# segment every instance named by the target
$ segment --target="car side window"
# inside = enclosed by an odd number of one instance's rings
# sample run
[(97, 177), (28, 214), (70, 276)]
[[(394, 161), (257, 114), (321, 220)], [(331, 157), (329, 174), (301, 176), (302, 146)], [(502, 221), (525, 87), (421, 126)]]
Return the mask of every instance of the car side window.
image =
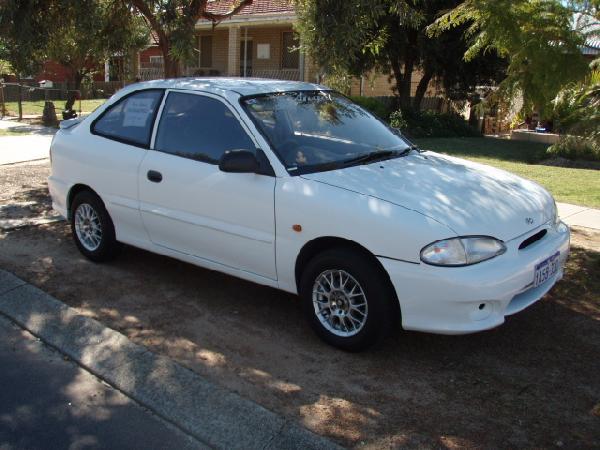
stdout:
[(255, 145), (230, 109), (220, 101), (206, 96), (174, 92), (170, 92), (167, 97), (160, 121), (155, 142), (155, 150), (211, 164), (217, 164), (224, 153), (231, 150), (241, 149), (255, 151)]
[(92, 132), (97, 135), (135, 145), (144, 146), (149, 146), (155, 114), (162, 97), (163, 91), (157, 89), (140, 91), (127, 96), (108, 108), (92, 125)]

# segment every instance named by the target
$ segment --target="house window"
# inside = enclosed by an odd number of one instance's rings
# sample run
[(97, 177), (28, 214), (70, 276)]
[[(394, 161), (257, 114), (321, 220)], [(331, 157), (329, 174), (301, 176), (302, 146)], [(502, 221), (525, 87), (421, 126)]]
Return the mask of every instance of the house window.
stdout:
[(150, 56), (149, 59), (150, 64), (154, 66), (162, 66), (164, 62), (164, 57), (162, 56)]
[(200, 67), (212, 67), (212, 47), (213, 41), (212, 36), (200, 36)]
[(299, 50), (290, 50), (298, 45), (298, 39), (297, 35), (293, 32), (283, 32), (282, 37), (282, 69), (299, 69)]

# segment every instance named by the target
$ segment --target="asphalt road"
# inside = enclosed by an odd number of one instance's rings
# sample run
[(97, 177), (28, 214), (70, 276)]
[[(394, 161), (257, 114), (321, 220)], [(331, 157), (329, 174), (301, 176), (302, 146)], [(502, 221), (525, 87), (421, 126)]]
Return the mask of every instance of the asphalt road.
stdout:
[(23, 449), (98, 449), (102, 448), (119, 449), (123, 448), (164, 449), (185, 449), (200, 448), (201, 444), (138, 405), (125, 396), (44, 344), (5, 318), (0, 316), (0, 450)]

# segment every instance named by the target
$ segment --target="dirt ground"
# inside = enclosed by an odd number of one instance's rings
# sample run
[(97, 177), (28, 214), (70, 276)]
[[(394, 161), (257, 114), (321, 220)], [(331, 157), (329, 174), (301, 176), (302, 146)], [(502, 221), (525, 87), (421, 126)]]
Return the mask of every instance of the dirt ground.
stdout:
[[(134, 341), (173, 358), (197, 372), (344, 445), (365, 448), (552, 448), (600, 448), (600, 234), (584, 229), (573, 229), (572, 252), (564, 279), (545, 298), (492, 331), (467, 336), (449, 337), (399, 331), (380, 347), (360, 354), (346, 354), (321, 343), (303, 321), (297, 297), (130, 247), (113, 263), (98, 265), (85, 260), (76, 250), (65, 222), (0, 231), (0, 265), (81, 311), (126, 334)], [(48, 170), (47, 165), (0, 166), (0, 202), (33, 201), (47, 209), (44, 180)]]

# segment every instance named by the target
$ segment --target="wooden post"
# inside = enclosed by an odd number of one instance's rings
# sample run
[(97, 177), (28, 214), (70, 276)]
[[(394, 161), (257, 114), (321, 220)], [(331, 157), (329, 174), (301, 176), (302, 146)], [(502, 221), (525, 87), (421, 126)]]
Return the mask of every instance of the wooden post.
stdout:
[(5, 104), (4, 87), (4, 83), (0, 81), (0, 115), (3, 117), (7, 115), (6, 107)]
[(23, 117), (22, 104), (22, 89), (20, 76), (17, 76), (17, 80), (18, 88), (17, 93), (18, 91), (18, 109), (19, 121), (21, 121)]

